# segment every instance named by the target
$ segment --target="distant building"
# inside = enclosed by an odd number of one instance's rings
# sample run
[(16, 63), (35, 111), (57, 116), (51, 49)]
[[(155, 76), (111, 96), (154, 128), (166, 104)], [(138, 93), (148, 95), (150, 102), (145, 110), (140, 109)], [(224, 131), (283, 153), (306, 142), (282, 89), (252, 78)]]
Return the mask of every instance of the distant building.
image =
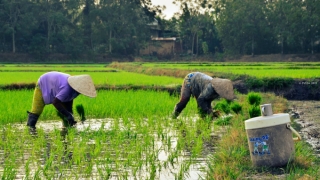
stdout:
[(172, 30), (162, 30), (159, 25), (158, 21), (155, 18), (155, 21), (149, 24), (148, 24), (150, 28), (151, 33), (151, 37), (150, 40), (147, 45), (146, 48), (140, 50), (140, 55), (150, 55), (164, 57), (173, 56), (181, 51), (180, 44), (177, 40), (179, 38), (175, 37), (165, 37), (167, 33), (168, 34), (172, 34)]

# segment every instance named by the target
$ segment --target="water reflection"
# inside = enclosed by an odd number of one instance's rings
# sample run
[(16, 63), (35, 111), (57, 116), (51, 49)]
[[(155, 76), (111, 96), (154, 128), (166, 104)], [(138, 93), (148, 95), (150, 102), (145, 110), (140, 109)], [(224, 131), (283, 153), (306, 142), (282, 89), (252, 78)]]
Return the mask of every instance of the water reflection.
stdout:
[[(41, 122), (37, 124), (37, 130), (29, 134), (33, 138), (24, 145), (29, 147), (24, 150), (22, 159), (15, 159), (17, 166), (13, 167), (18, 170), (15, 175), (15, 179), (26, 179), (30, 178), (47, 179), (63, 179), (67, 178), (76, 179), (156, 179), (164, 180), (177, 179), (195, 180), (204, 177), (204, 167), (206, 167), (207, 156), (214, 151), (214, 143), (219, 137), (215, 135), (211, 136), (212, 141), (206, 142), (204, 144), (205, 149), (199, 158), (192, 158), (192, 153), (186, 149), (179, 150), (178, 145), (179, 138), (184, 138), (186, 134), (182, 135), (168, 128), (162, 133), (171, 138), (165, 141), (155, 133), (154, 138), (153, 154), (148, 154), (142, 151), (140, 159), (142, 163), (138, 162), (126, 162), (130, 159), (122, 158), (117, 151), (123, 153), (121, 149), (113, 149), (108, 151), (109, 142), (99, 142), (94, 139), (86, 139), (82, 147), (84, 154), (79, 155), (79, 152), (74, 152), (75, 146), (67, 139), (75, 133), (88, 133), (88, 135), (99, 131), (107, 133), (112, 130), (112, 119), (91, 119), (79, 124), (73, 129), (62, 128), (61, 121)], [(0, 147), (0, 176), (7, 170), (4, 166), (4, 150)], [(16, 125), (14, 129), (21, 132), (21, 136), (23, 135), (22, 131), (26, 128), (24, 125)], [(37, 145), (39, 141), (42, 147), (37, 147), (40, 151), (33, 149), (33, 143)], [(52, 139), (59, 137), (51, 134), (56, 131), (61, 135), (59, 139)], [(76, 141), (82, 142), (81, 136), (75, 136)], [(84, 158), (85, 162), (79, 162), (79, 158)], [(126, 152), (125, 157), (130, 156), (130, 152)], [(136, 135), (127, 135), (134, 139)], [(34, 155), (34, 151), (41, 154)], [(119, 157), (115, 161), (112, 157)], [(42, 173), (46, 171), (50, 172), (48, 174)], [(198, 136), (202, 133), (198, 131)], [(138, 149), (145, 147), (135, 147)], [(53, 167), (54, 169), (46, 170)]]

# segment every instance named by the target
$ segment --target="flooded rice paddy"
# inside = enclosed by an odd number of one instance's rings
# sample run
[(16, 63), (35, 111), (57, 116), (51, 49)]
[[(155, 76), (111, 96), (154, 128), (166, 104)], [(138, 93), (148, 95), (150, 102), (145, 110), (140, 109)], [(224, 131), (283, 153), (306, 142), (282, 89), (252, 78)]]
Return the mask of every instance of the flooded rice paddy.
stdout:
[[(210, 154), (214, 153), (215, 147), (214, 142), (218, 140), (219, 136), (211, 133), (209, 139), (198, 145), (191, 144), (200, 142), (188, 138), (194, 134), (190, 135), (186, 132), (170, 127), (160, 132), (155, 132), (149, 135), (143, 134), (145, 137), (140, 137), (142, 134), (138, 134), (133, 131), (128, 130), (127, 126), (115, 125), (113, 119), (91, 119), (83, 122), (78, 122), (75, 128), (63, 129), (61, 121), (39, 121), (37, 124), (37, 129), (36, 133), (31, 132), (26, 128), (25, 124), (13, 124), (4, 127), (0, 133), (2, 146), (0, 149), (0, 174), (4, 174), (2, 178), (19, 179), (158, 179), (162, 180), (179, 179), (193, 180), (200, 179), (205, 179), (206, 163)], [(195, 135), (202, 139), (201, 130), (197, 130)], [(4, 142), (11, 141), (10, 144)], [(214, 132), (212, 128), (210, 132)]]

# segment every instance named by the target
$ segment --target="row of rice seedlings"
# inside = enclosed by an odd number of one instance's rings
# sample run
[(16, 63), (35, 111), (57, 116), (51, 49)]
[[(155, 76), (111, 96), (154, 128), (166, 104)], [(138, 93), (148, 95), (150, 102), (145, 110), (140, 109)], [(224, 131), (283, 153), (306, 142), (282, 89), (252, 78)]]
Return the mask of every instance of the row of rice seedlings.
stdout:
[[(178, 99), (165, 93), (153, 92), (132, 91), (126, 92), (100, 92), (98, 96), (106, 96), (99, 101), (109, 102), (111, 104), (101, 104), (93, 108), (101, 107), (100, 111), (108, 111), (113, 118), (111, 128), (106, 131), (102, 128), (97, 131), (92, 131), (88, 130), (81, 132), (70, 130), (67, 134), (65, 139), (61, 139), (59, 130), (55, 130), (50, 132), (45, 132), (40, 128), (36, 137), (31, 137), (27, 131), (14, 133), (20, 135), (15, 137), (2, 139), (1, 144), (6, 150), (16, 156), (24, 156), (22, 163), (15, 159), (8, 159), (15, 164), (19, 164), (24, 167), (24, 174), (29, 177), (42, 178), (56, 178), (60, 176), (73, 178), (94, 177), (109, 177), (114, 176), (124, 178), (131, 176), (144, 177), (152, 178), (156, 176), (167, 168), (174, 169), (178, 169), (175, 176), (187, 175), (188, 168), (194, 159), (198, 158), (202, 153), (203, 144), (204, 140), (209, 139), (211, 128), (208, 124), (197, 121), (193, 118), (195, 113), (192, 109), (196, 107), (195, 102), (191, 101), (187, 108), (178, 120), (171, 120), (168, 116), (171, 112), (175, 103)], [(14, 148), (10, 146), (18, 138), (22, 143), (20, 148)], [(161, 151), (168, 153), (168, 158), (160, 161), (158, 157)], [(1, 131), (1, 137), (6, 137), (16, 129), (11, 128), (11, 130)], [(188, 154), (187, 161), (182, 159), (183, 154)], [(124, 109), (126, 110), (113, 113), (114, 109)], [(12, 166), (12, 171), (20, 168)], [(5, 129), (11, 125), (4, 125)], [(2, 177), (9, 177), (3, 173)], [(85, 107), (90, 110), (92, 106)], [(89, 115), (93, 112), (85, 113)], [(16, 171), (16, 176), (20, 173)], [(83, 99), (85, 102), (89, 99)], [(6, 173), (10, 172), (5, 170)]]
[[(98, 118), (128, 118), (143, 117), (154, 116), (169, 117), (169, 115), (173, 110), (174, 106), (178, 101), (178, 97), (171, 96), (166, 92), (147, 91), (139, 90), (135, 91), (131, 90), (127, 91), (105, 91), (103, 90), (98, 92), (98, 96), (95, 98), (91, 98), (81, 95), (74, 100), (74, 114), (77, 121), (81, 120), (81, 117), (75, 112), (76, 105), (81, 104), (84, 106), (86, 117), (87, 119)], [(26, 111), (31, 109), (33, 90), (21, 90), (19, 91), (0, 91), (0, 98), (2, 99), (2, 103), (0, 103), (0, 112), (4, 112), (0, 114), (1, 123), (4, 124), (12, 122), (25, 122), (27, 115)], [(55, 120), (60, 119), (57, 115), (55, 108), (51, 105), (46, 105), (38, 121), (47, 120)], [(196, 107), (195, 101), (191, 100), (189, 105)], [(184, 111), (187, 112), (188, 108)]]
[[(127, 72), (75, 72), (61, 71), (73, 75), (88, 74), (91, 76), (95, 85), (164, 85), (181, 84), (182, 80), (183, 79), (171, 77), (165, 76), (156, 76), (158, 75), (153, 76), (142, 74)], [(26, 72), (20, 71), (22, 72), (1, 72), (0, 85), (4, 85), (16, 83), (36, 83), (38, 79), (44, 72)]]

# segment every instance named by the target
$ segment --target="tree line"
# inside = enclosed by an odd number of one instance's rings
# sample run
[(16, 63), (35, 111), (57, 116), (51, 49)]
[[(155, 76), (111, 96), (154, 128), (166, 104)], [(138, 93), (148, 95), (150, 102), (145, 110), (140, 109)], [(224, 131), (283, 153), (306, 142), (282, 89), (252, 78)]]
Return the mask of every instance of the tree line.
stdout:
[(162, 7), (152, 5), (150, 0), (0, 0), (0, 53), (26, 53), (38, 57), (52, 53), (58, 53), (70, 55), (74, 57), (85, 54), (139, 55), (139, 50), (147, 46), (151, 36), (149, 24), (157, 19), (163, 37), (178, 37), (178, 42), (184, 52), (190, 52), (197, 55), (222, 53), (227, 54), (276, 54), (303, 53), (312, 54), (320, 52), (320, 0), (180, 0), (173, 0), (182, 10), (169, 20), (162, 18), (161, 13)]

